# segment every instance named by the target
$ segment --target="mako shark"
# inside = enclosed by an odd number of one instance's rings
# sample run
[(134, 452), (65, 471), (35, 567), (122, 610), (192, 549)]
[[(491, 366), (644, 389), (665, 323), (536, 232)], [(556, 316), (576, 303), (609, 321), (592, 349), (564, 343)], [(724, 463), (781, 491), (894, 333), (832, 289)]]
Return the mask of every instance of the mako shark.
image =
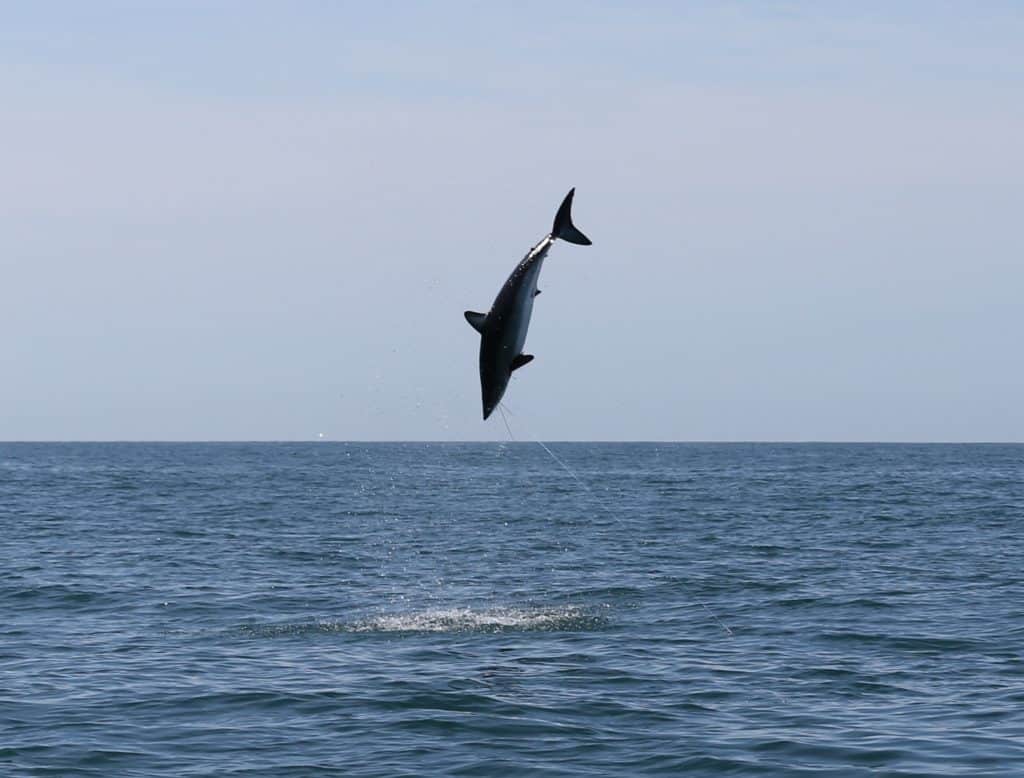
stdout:
[(533, 247), (515, 268), (499, 292), (487, 314), (467, 310), (464, 314), (469, 324), (481, 334), (479, 365), (484, 421), (488, 418), (502, 398), (512, 373), (532, 361), (534, 357), (523, 352), (535, 297), (540, 294), (537, 284), (542, 266), (550, 248), (557, 239), (579, 245), (591, 245), (591, 241), (572, 224), (571, 209), (575, 190), (573, 187), (564, 199), (556, 214), (551, 232)]

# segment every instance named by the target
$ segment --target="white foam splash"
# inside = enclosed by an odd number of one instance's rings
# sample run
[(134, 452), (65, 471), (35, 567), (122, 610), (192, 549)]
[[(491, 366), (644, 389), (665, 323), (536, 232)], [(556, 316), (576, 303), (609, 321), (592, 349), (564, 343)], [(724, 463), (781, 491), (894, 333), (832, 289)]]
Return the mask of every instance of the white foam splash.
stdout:
[(349, 628), (356, 632), (472, 632), (580, 630), (596, 626), (604, 621), (580, 606), (567, 605), (560, 607), (527, 609), (510, 607), (479, 610), (468, 608), (433, 609), (411, 613), (379, 615), (350, 624)]
[(304, 635), (345, 633), (493, 633), (523, 631), (567, 631), (574, 632), (601, 629), (608, 624), (607, 616), (600, 611), (608, 606), (588, 607), (573, 605), (553, 607), (499, 607), (480, 609), (464, 607), (438, 608), (412, 612), (380, 614), (353, 621), (322, 620), (302, 623), (262, 624), (246, 624), (239, 627), (240, 633), (254, 637), (296, 637)]

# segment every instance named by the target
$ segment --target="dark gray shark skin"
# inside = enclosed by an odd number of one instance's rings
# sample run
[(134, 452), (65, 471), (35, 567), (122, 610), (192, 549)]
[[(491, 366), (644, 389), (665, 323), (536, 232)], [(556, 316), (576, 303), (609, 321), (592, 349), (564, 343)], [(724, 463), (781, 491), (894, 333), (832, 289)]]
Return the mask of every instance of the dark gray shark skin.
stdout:
[(481, 335), (479, 362), (483, 412), (483, 420), (487, 419), (501, 400), (513, 371), (530, 362), (535, 357), (523, 353), (535, 297), (540, 294), (537, 284), (544, 260), (555, 240), (560, 239), (579, 245), (591, 245), (591, 241), (572, 224), (571, 209), (575, 190), (571, 189), (564, 199), (557, 212), (551, 232), (535, 245), (519, 263), (500, 290), (487, 314), (465, 311), (465, 318)]

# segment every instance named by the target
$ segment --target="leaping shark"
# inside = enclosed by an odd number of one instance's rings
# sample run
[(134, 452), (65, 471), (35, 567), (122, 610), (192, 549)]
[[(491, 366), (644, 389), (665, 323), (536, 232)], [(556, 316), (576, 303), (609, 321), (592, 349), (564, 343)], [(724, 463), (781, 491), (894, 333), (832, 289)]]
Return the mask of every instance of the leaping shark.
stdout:
[(503, 396), (512, 372), (532, 361), (534, 357), (523, 352), (535, 297), (540, 294), (537, 284), (543, 261), (557, 238), (578, 245), (591, 245), (591, 241), (572, 224), (571, 209), (575, 190), (573, 187), (565, 197), (556, 214), (551, 232), (535, 245), (519, 263), (500, 290), (487, 314), (467, 310), (464, 315), (469, 323), (481, 336), (479, 363), (484, 421), (488, 418)]

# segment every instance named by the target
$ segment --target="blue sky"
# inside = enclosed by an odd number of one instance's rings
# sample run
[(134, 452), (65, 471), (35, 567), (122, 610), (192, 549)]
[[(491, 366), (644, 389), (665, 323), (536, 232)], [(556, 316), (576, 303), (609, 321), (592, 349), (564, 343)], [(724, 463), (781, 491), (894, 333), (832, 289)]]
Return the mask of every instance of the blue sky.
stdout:
[(545, 267), (527, 350), (538, 358), (514, 377), (506, 398), (518, 434), (546, 439), (802, 440), (1024, 440), (1021, 185), (1024, 175), (1024, 11), (1011, 3), (525, 3), (39, 3), (4, 8), (0, 30), (0, 86), (6, 103), (0, 152), (0, 326), (3, 330), (0, 439), (311, 439), (501, 439), (501, 420), (479, 421), (476, 335), (461, 318), (464, 308), (485, 310), (516, 261), (544, 233), (565, 190), (577, 186), (576, 220), (594, 247), (555, 246)]

